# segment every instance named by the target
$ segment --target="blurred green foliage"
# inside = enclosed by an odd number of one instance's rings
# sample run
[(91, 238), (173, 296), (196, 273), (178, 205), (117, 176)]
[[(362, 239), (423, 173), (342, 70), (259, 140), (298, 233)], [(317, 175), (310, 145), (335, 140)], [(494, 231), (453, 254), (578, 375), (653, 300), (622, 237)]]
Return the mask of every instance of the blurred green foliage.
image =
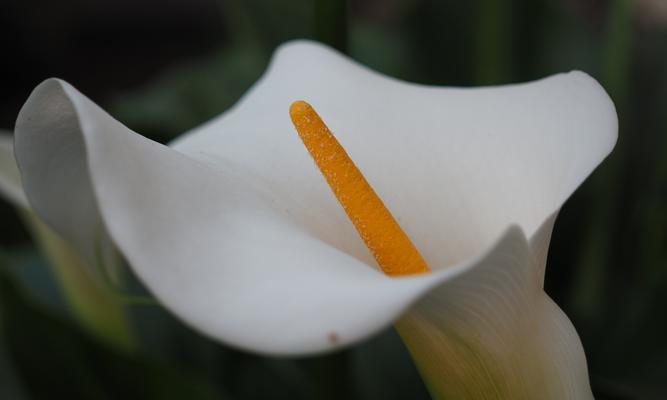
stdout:
[[(214, 399), (219, 397), (213, 387), (191, 374), (186, 374), (173, 367), (138, 356), (132, 356), (116, 352), (113, 347), (97, 342), (72, 322), (51, 314), (28, 299), (8, 273), (7, 265), (1, 265), (0, 270), (0, 287), (2, 342), (5, 363), (0, 370), (0, 376), (3, 380), (2, 389), (9, 388), (12, 398), (84, 398), (93, 399), (143, 398), (180, 399), (187, 397), (194, 399)], [(12, 364), (5, 362), (9, 358)]]
[[(620, 123), (620, 139), (613, 154), (566, 204), (556, 224), (548, 263), (546, 290), (574, 321), (585, 347), (597, 399), (662, 399), (667, 389), (667, 149), (667, 15), (651, 8), (651, 1), (611, 0), (479, 0), (470, 2), (407, 0), (348, 2), (310, 0), (262, 2), (237, 0), (222, 3), (228, 38), (221, 47), (205, 57), (176, 64), (159, 76), (106, 102), (111, 113), (133, 129), (164, 143), (230, 107), (262, 73), (275, 46), (287, 40), (303, 36), (325, 41), (372, 68), (399, 78), (422, 83), (469, 86), (525, 81), (572, 69), (584, 70), (602, 82), (616, 104)], [(352, 349), (326, 356), (296, 360), (257, 357), (210, 342), (189, 330), (157, 307), (126, 306), (142, 350), (124, 355), (96, 341), (72, 322), (48, 273), (26, 273), (46, 270), (34, 251), (24, 246), (6, 249), (0, 276), (0, 393), (3, 398), (44, 398), (62, 394), (69, 398), (130, 398), (333, 399), (415, 399), (429, 398), (400, 340), (391, 330)]]

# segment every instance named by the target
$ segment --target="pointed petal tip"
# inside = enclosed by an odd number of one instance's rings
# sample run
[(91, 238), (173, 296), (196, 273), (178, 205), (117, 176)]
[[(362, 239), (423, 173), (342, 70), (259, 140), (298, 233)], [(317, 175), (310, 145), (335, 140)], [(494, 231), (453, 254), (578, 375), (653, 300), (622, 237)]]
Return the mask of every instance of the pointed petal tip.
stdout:
[(618, 118), (615, 105), (611, 97), (602, 84), (596, 79), (585, 71), (577, 70), (573, 70), (564, 74), (580, 91), (581, 96), (586, 96), (586, 106), (591, 107), (591, 113), (597, 115), (601, 121), (605, 121), (605, 127), (600, 131), (606, 135), (605, 140), (608, 149), (606, 154), (609, 154), (617, 142), (618, 134)]
[[(53, 110), (48, 107), (53, 98), (58, 98), (67, 97), (66, 88), (73, 88), (67, 82), (58, 78), (52, 77), (44, 80), (37, 85), (31, 92), (18, 114), (15, 126), (15, 132), (17, 143), (25, 128), (26, 124), (32, 121), (34, 117), (41, 117), (44, 111)], [(43, 119), (53, 116), (49, 112)]]
[(308, 39), (301, 38), (284, 42), (277, 47), (274, 53), (274, 57), (283, 56), (281, 55), (288, 54), (293, 51), (312, 50), (326, 51), (336, 53), (336, 50), (326, 45), (319, 42)]
[[(314, 70), (329, 70), (332, 64), (342, 68), (346, 68), (349, 62), (347, 57), (335, 49), (321, 43), (305, 39), (298, 39), (283, 43), (277, 47), (272, 55), (270, 63), (265, 73), (267, 75), (278, 66), (293, 70), (305, 69)], [(352, 65), (358, 65), (354, 62)]]

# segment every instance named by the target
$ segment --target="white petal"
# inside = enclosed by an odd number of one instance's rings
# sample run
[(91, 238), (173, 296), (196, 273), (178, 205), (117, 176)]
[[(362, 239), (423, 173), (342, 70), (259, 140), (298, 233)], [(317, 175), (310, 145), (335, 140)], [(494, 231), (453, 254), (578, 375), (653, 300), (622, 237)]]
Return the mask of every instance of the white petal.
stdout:
[(535, 260), (536, 260), (535, 265), (539, 277), (539, 281), (543, 283), (545, 274), (548, 251), (553, 229), (558, 212), (554, 212), (544, 221), (530, 239), (530, 244)]
[(397, 323), (398, 330), (411, 353), (433, 397), (437, 399), (592, 399), (584, 353), (579, 339), (570, 321), (542, 290), (542, 276), (536, 264), (543, 262), (525, 240), (513, 240), (509, 234), (498, 247), (501, 251), (494, 252), (480, 262), (467, 274), (432, 291), (411, 308)]
[(22, 188), (20, 174), (14, 157), (13, 148), (13, 139), (8, 132), (0, 131), (0, 194), (16, 206), (23, 208), (28, 208), (28, 203)]
[(15, 154), (21, 173), (24, 188), (31, 207), (39, 216), (59, 234), (73, 245), (77, 252), (86, 260), (88, 265), (94, 266), (100, 257), (106, 257), (110, 250), (100, 247), (107, 243), (102, 241), (106, 236), (92, 189), (88, 168), (84, 156), (85, 152), (83, 138), (75, 133), (80, 131), (81, 125), (70, 100), (63, 94), (64, 87), (56, 80), (47, 80), (35, 89), (39, 96), (31, 96), (23, 107), (17, 119), (15, 130)]
[(181, 139), (174, 146), (181, 151), (206, 161), (238, 163), (261, 177), (276, 190), (289, 191), (281, 197), (288, 199), (286, 206), (292, 213), (309, 213), (309, 228), (337, 247), (368, 263), (372, 260), (299, 140), (290, 121), (287, 110), (292, 100), (303, 99), (313, 104), (431, 265), (452, 265), (475, 256), (490, 245), (506, 227), (513, 223), (519, 224), (529, 236), (553, 213), (612, 148), (616, 140), (617, 122), (614, 107), (607, 95), (594, 79), (581, 72), (561, 74), (526, 84), (470, 89), (429, 87), (406, 83), (379, 75), (316, 43), (298, 41), (285, 45), (278, 50), (266, 74), (232, 110)]
[[(438, 286), (437, 292), (486, 265), (484, 260), (511, 254), (517, 245), (528, 246), (517, 228), (509, 231), (485, 257), (428, 275), (392, 280), (355, 258), (325, 242), (285, 210), (280, 196), (266, 188), (263, 182), (237, 165), (228, 164), (216, 169), (131, 132), (66, 83), (51, 79), (37, 87), (22, 110), (17, 125), (17, 154), (28, 196), (36, 211), (68, 239), (77, 239), (82, 232), (95, 232), (101, 220), (138, 275), (167, 307), (200, 331), (227, 343), (253, 351), (274, 354), (304, 354), (332, 349), (361, 339), (388, 325), (415, 301)], [(72, 198), (72, 193), (90, 194), (92, 203), (84, 208), (100, 212), (74, 221), (63, 218), (62, 213), (74, 216), (82, 203)]]

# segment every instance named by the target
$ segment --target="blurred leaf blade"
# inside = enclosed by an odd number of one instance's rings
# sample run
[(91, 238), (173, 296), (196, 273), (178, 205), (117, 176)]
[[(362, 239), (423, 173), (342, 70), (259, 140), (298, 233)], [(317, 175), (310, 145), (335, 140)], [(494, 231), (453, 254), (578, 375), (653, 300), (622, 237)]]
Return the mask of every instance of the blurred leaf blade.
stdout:
[(59, 237), (34, 214), (26, 211), (24, 218), (45, 256), (53, 274), (73, 314), (82, 326), (104, 342), (122, 351), (133, 351), (136, 346), (123, 307), (118, 298), (99, 282), (92, 277), (92, 272), (65, 242)]
[(56, 318), (27, 300), (4, 267), (0, 272), (0, 298), (2, 306), (3, 336), (8, 344), (9, 354), (22, 378), (31, 384), (25, 390), (34, 398), (109, 398), (179, 399), (186, 398), (207, 400), (221, 398), (216, 390), (198, 379), (170, 367), (157, 364), (138, 355), (133, 356), (119, 352), (95, 340), (70, 322)]

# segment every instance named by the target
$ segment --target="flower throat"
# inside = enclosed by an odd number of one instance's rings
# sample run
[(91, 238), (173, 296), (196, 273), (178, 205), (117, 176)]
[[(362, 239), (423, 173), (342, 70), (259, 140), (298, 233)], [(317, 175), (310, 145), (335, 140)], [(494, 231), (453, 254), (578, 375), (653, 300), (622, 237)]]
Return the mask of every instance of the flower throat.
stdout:
[(369, 249), (384, 273), (391, 276), (408, 275), (429, 272), (430, 269), (416, 248), (340, 144), (313, 108), (304, 101), (295, 101), (290, 107), (290, 117), (301, 139), (361, 238)]

